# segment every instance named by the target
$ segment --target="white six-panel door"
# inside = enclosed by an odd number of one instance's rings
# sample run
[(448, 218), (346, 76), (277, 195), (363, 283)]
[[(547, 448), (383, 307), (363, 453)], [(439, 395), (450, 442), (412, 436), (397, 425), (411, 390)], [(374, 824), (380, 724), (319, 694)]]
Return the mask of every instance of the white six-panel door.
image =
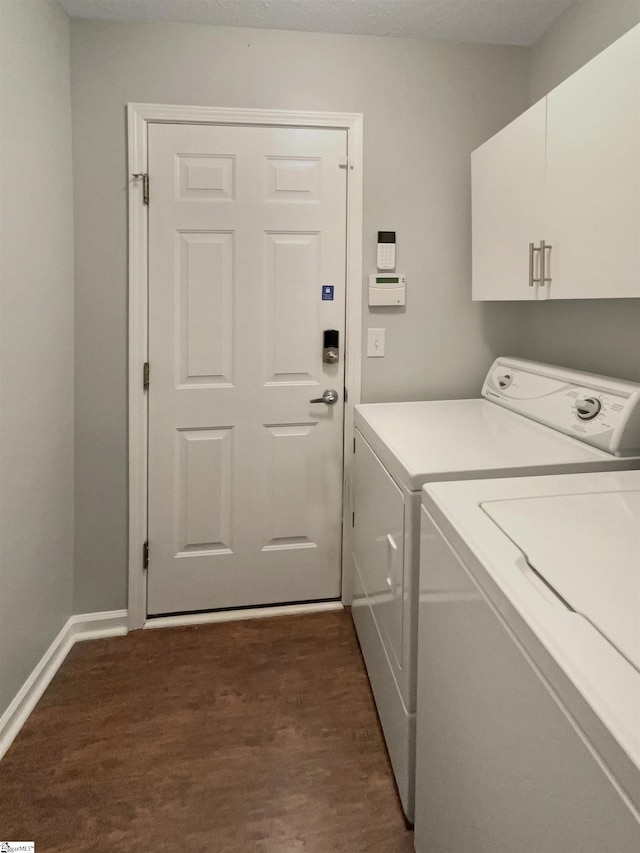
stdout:
[[(152, 198), (149, 207), (149, 454), (148, 535), (149, 541), (148, 614), (163, 614), (340, 597), (346, 234), (346, 130), (217, 125), (149, 124), (148, 151)], [(322, 362), (323, 330), (340, 330), (341, 358), (334, 366)], [(309, 403), (329, 387), (339, 391), (338, 404)], [(333, 287), (333, 300), (326, 299), (326, 286)]]

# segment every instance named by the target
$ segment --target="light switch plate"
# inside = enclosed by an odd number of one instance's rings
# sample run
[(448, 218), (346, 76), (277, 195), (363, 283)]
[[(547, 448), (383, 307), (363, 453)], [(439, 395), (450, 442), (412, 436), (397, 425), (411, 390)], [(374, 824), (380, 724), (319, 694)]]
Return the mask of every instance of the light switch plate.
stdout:
[(385, 357), (385, 334), (386, 330), (383, 328), (368, 328), (367, 347), (367, 357)]

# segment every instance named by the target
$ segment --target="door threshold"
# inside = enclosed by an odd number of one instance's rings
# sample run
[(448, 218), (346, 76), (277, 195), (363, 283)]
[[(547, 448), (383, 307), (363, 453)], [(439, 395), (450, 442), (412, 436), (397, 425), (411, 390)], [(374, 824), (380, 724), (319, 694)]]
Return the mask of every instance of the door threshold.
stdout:
[(324, 601), (282, 605), (251, 607), (235, 609), (170, 615), (166, 616), (148, 617), (144, 623), (143, 629), (149, 629), (187, 626), (281, 616), (343, 610), (343, 604), (339, 599), (338, 600)]

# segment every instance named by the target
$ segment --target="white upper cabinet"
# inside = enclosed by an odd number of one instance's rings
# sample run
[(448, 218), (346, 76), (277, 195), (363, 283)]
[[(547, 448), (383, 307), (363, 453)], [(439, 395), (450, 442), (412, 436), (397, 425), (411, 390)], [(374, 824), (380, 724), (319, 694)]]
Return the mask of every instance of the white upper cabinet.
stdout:
[(528, 252), (529, 242), (542, 233), (543, 219), (543, 196), (541, 192), (545, 168), (545, 101), (541, 100), (472, 154), (472, 188), (473, 299), (530, 299)]
[(473, 226), (473, 299), (485, 300), (611, 298), (640, 296), (640, 30), (637, 26), (555, 89), (546, 97), (472, 154)]
[(547, 128), (544, 239), (552, 245), (550, 253), (551, 298), (591, 298), (640, 296), (640, 108), (640, 28), (636, 28), (549, 94), (547, 100)]

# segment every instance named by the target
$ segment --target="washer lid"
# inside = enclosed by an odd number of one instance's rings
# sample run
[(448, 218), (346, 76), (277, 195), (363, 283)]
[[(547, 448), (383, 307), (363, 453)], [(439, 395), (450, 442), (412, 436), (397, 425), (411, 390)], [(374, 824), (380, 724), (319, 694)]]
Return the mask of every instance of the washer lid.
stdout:
[(566, 603), (585, 618), (640, 672), (640, 490), (553, 496), (483, 502), (481, 507), (523, 553), (529, 564)]

